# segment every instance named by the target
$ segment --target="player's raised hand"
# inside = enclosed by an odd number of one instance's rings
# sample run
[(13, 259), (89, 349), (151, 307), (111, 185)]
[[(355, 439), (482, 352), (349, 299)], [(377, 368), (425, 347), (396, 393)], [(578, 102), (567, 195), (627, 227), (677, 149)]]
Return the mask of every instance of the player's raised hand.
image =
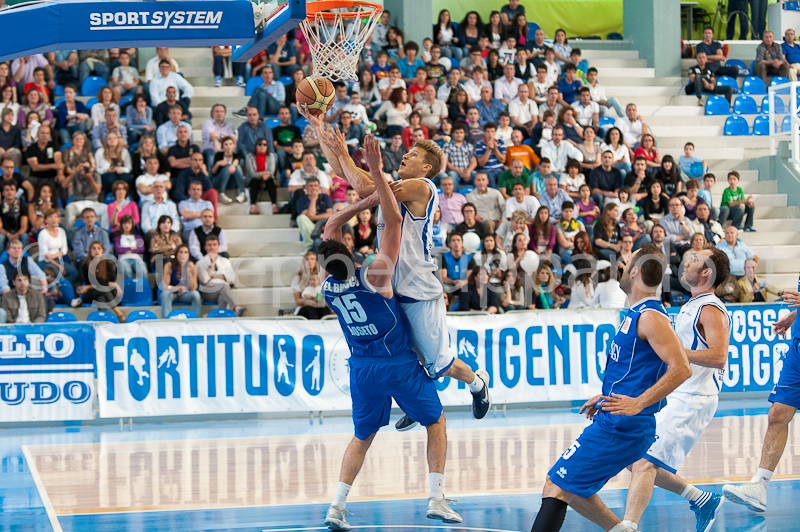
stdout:
[(790, 291), (792, 290), (787, 290), (783, 292), (783, 297), (784, 303), (788, 304), (789, 308), (795, 308), (800, 307), (800, 292)]
[(592, 398), (585, 403), (580, 409), (579, 414), (585, 414), (588, 419), (592, 420), (594, 415), (600, 410), (597, 407), (597, 402), (601, 399), (601, 395), (597, 395)]
[(382, 157), (378, 140), (373, 135), (369, 134), (364, 137), (364, 145), (361, 149), (364, 155), (366, 162), (370, 169), (382, 169)]
[(643, 408), (638, 398), (631, 397), (619, 394), (612, 394), (612, 397), (604, 396), (599, 396), (603, 403), (599, 405), (600, 410), (613, 415), (619, 415), (634, 416), (641, 412)]
[(311, 126), (319, 133), (321, 133), (324, 124), (322, 120), (317, 116), (313, 115), (308, 112), (308, 106), (309, 105), (305, 104), (298, 105), (299, 114), (308, 121)]

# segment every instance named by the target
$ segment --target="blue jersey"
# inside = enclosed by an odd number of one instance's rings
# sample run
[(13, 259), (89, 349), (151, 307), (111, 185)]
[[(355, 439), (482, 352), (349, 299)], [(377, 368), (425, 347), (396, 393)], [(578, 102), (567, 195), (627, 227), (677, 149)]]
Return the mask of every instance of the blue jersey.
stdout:
[[(602, 390), (603, 395), (618, 394), (636, 398), (655, 384), (666, 371), (666, 365), (657, 355), (651, 345), (638, 337), (637, 330), (638, 320), (644, 312), (651, 311), (659, 312), (667, 318), (667, 313), (658, 298), (646, 298), (631, 308), (628, 314), (623, 320), (609, 348)], [(642, 410), (638, 416), (652, 416), (666, 404), (665, 399)], [(608, 415), (602, 416), (614, 423), (614, 418), (622, 418), (626, 416), (615, 416)]]
[(388, 299), (379, 294), (366, 280), (368, 267), (358, 267), (350, 279), (341, 282), (329, 275), (321, 287), (327, 303), (337, 316), (353, 357), (366, 358), (406, 357), (410, 359), (417, 359), (412, 350), (413, 347), (409, 322), (394, 296)]

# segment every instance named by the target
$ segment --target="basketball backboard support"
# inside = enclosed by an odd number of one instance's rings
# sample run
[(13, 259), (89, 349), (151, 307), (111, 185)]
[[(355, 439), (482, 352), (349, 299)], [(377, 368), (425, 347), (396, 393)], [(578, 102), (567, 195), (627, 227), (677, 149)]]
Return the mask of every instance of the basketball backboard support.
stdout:
[(47, 0), (22, 3), (0, 10), (0, 62), (34, 54), (60, 50), (154, 46), (197, 47), (227, 45), (235, 47), (234, 58), (240, 61), (248, 60), (306, 18), (306, 0), (290, 0), (273, 13), (261, 31), (256, 31), (258, 19), (263, 12), (261, 5), (247, 0), (103, 0)]
[(270, 15), (265, 24), (263, 30), (259, 31), (250, 43), (235, 47), (232, 54), (232, 60), (238, 62), (247, 61), (276, 41), (280, 36), (286, 34), (308, 16), (306, 0), (289, 0), (276, 11)]

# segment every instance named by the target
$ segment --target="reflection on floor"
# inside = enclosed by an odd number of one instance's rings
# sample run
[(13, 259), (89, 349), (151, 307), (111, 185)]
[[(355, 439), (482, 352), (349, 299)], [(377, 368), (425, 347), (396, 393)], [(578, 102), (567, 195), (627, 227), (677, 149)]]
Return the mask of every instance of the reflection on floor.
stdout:
[[(316, 530), (335, 489), (342, 455), (351, 437), (352, 426), (346, 417), (318, 421), (298, 420), (154, 424), (114, 427), (67, 427), (5, 431), (0, 438), (2, 469), (0, 476), (0, 530), (51, 530), (32, 472), (39, 475), (41, 491), (46, 494), (63, 530)], [(465, 526), (453, 530), (529, 530), (540, 501), (539, 494), (548, 468), (581, 431), (585, 422), (573, 412), (521, 411), (493, 414), (481, 423), (460, 414), (448, 414), (448, 457), (445, 488), (448, 497), (458, 498)], [(401, 434), (387, 428), (375, 441), (349, 499), (347, 508), (355, 514), (351, 522), (362, 530), (414, 530), (442, 524), (424, 519), (424, 498), (428, 489), (424, 429)], [(725, 404), (679, 472), (695, 482), (710, 484), (749, 479), (757, 467), (766, 421), (764, 402), (743, 404)], [(800, 462), (800, 424), (793, 424), (787, 449), (771, 487), (767, 520), (729, 503), (714, 530), (783, 530), (797, 530), (793, 503), (800, 491)], [(658, 489), (640, 527), (644, 530), (693, 530), (694, 516), (681, 498)], [(621, 514), (628, 477), (625, 472), (611, 481), (601, 496)], [(564, 530), (600, 530), (570, 511)], [(31, 460), (29, 464), (21, 457), (23, 444)]]

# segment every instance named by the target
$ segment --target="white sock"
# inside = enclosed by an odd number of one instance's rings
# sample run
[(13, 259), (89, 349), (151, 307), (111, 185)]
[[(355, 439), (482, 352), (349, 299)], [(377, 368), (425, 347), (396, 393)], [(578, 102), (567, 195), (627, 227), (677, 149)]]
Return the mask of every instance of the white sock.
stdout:
[(633, 530), (638, 530), (638, 524), (630, 521), (628, 520), (624, 520), (623, 519), (622, 524)]
[(630, 527), (623, 522), (620, 522), (607, 532), (625, 532), (631, 529), (630, 528)]
[(701, 496), (703, 492), (694, 486), (689, 484), (684, 489), (680, 496), (690, 502), (696, 502)]
[(484, 381), (481, 379), (476, 375), (474, 380), (472, 383), (468, 383), (468, 386), (471, 392), (475, 393), (481, 391), (485, 385)]
[(444, 475), (437, 473), (429, 473), (430, 491), (430, 496), (438, 500), (442, 500), (444, 498), (443, 489)]
[(341, 510), (346, 510), (346, 499), (352, 486), (346, 484), (342, 482), (338, 482), (336, 493), (331, 506), (335, 506)]
[(756, 475), (751, 480), (751, 482), (759, 482), (766, 490), (773, 475), (773, 471), (768, 470), (759, 468)]

